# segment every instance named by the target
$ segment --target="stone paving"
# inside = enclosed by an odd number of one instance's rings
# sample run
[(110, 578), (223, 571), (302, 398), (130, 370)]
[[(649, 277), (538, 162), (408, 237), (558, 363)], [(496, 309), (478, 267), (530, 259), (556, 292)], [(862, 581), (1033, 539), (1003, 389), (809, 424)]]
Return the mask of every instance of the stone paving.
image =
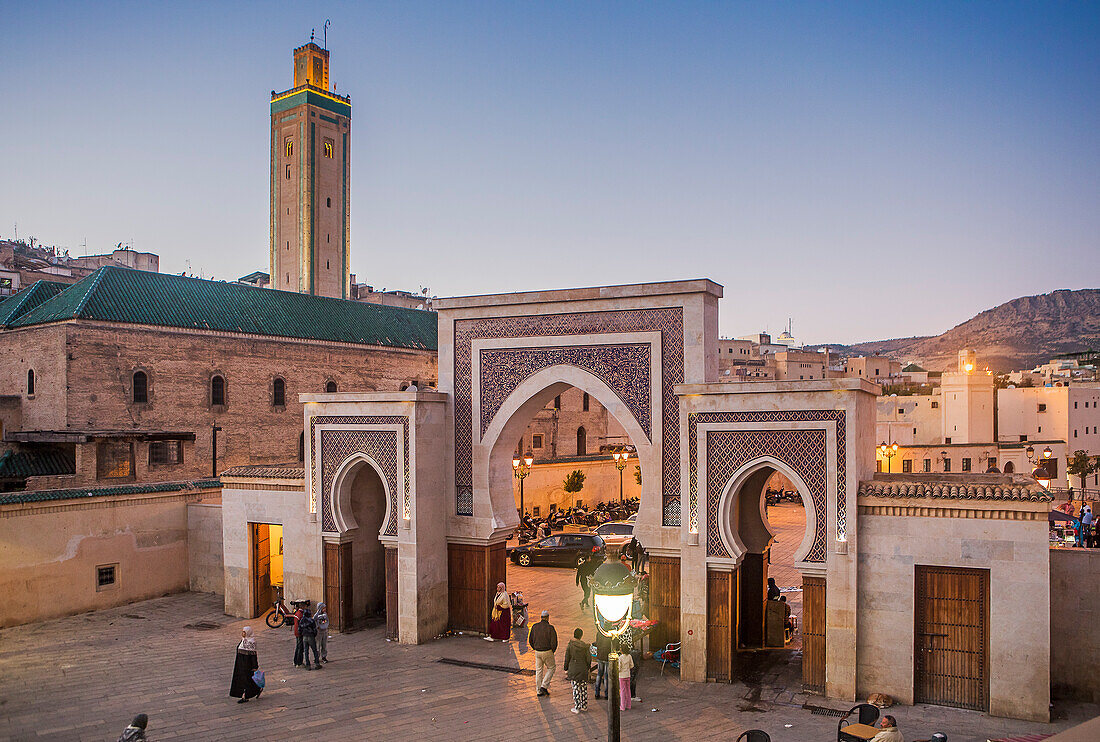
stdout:
[[(582, 611), (572, 569), (509, 567), (509, 588), (523, 590), (535, 614), (548, 605), (560, 636), (559, 664), (548, 700), (535, 698), (530, 676), (438, 663), (442, 657), (532, 670), (533, 657), (520, 630), (510, 643), (491, 643), (474, 636), (450, 636), (418, 647), (386, 642), (382, 627), (333, 637), (329, 641), (330, 662), (323, 670), (308, 672), (292, 668), (293, 637), (289, 628), (269, 629), (261, 620), (242, 621), (225, 616), (220, 596), (193, 593), (170, 596), (122, 607), (0, 631), (0, 740), (115, 740), (134, 713), (149, 713), (151, 740), (507, 740), (598, 740), (606, 738), (606, 702), (591, 700), (588, 714), (570, 714), (571, 696), (560, 663), (570, 630), (579, 624), (590, 637), (591, 615)], [(837, 720), (802, 709), (807, 701), (837, 709), (846, 705), (801, 694), (783, 668), (770, 668), (750, 681), (731, 684), (689, 684), (647, 660), (639, 682), (640, 702), (622, 716), (623, 740), (735, 739), (745, 729), (762, 728), (777, 742), (835, 739)], [(1097, 706), (1056, 707), (1057, 722), (1049, 725), (1000, 719), (974, 712), (927, 706), (891, 708), (909, 742), (943, 730), (952, 742), (979, 741), (1008, 734), (1051, 733), (1098, 714)], [(267, 688), (259, 700), (241, 705), (227, 695), (236, 643), (245, 624), (256, 629), (260, 667), (267, 672)]]

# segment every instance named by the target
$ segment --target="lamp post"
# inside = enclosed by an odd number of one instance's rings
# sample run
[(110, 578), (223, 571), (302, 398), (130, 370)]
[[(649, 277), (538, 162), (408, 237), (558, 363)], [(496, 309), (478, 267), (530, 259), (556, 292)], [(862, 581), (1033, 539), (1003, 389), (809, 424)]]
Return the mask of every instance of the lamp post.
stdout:
[[(1042, 457), (1036, 464), (1032, 471), (1032, 476), (1036, 479), (1039, 484), (1045, 488), (1049, 487), (1051, 480), (1049, 472), (1042, 464), (1043, 460), (1049, 461), (1053, 454), (1049, 446), (1043, 449)], [(1034, 447), (1029, 445), (1025, 450), (1029, 463), (1033, 463), (1036, 453)]]
[(529, 475), (531, 467), (533, 463), (533, 455), (529, 449), (525, 456), (521, 459), (518, 455), (513, 457), (512, 464), (515, 478), (519, 480), (520, 490), (520, 507), (519, 509), (521, 518), (525, 514), (523, 480)]
[(592, 590), (595, 621), (598, 631), (612, 640), (612, 648), (608, 655), (609, 690), (608, 697), (608, 742), (620, 742), (619, 686), (618, 681), (618, 652), (614, 642), (629, 626), (636, 580), (629, 570), (619, 561), (602, 563), (589, 579)]
[(623, 496), (623, 471), (627, 465), (628, 460), (630, 455), (628, 451), (624, 450), (620, 452), (614, 452), (613, 454), (615, 462), (615, 466), (618, 470), (620, 475), (620, 504), (622, 505), (624, 501)]
[(889, 446), (885, 441), (880, 445), (879, 449), (881, 457), (886, 459), (888, 463), (888, 473), (890, 473), (891, 460), (898, 453), (898, 444), (894, 443)]

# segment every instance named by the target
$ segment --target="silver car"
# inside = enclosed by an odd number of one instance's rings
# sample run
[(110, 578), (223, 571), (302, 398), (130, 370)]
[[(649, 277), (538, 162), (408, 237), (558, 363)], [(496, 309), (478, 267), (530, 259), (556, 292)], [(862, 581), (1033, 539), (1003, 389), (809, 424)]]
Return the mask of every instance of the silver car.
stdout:
[(609, 552), (618, 552), (626, 544), (630, 542), (633, 537), (633, 533), (634, 523), (626, 521), (615, 521), (605, 523), (597, 527), (593, 532), (602, 538)]

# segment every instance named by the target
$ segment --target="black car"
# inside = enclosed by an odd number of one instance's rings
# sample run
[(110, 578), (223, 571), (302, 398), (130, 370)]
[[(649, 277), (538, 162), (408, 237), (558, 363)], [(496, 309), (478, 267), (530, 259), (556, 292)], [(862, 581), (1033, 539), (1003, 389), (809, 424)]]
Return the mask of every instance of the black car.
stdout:
[(540, 565), (575, 567), (588, 558), (594, 556), (603, 559), (606, 547), (601, 537), (591, 533), (557, 533), (533, 543), (513, 548), (510, 552), (512, 562), (521, 566)]

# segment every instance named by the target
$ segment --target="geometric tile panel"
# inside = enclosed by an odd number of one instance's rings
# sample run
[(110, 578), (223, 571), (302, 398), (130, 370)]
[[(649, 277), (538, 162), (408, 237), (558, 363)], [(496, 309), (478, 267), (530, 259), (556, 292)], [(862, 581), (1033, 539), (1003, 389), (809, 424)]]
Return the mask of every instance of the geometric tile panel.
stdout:
[(723, 490), (735, 472), (746, 463), (766, 455), (771, 456), (785, 463), (799, 475), (808, 487), (812, 508), (806, 519), (808, 528), (812, 523), (814, 537), (806, 561), (811, 562), (825, 562), (825, 515), (827, 511), (826, 494), (825, 430), (779, 430), (775, 431), (709, 431), (706, 439), (707, 461), (707, 556), (726, 558), (730, 556), (721, 538), (719, 530), (719, 507)]
[[(809, 422), (835, 421), (837, 449), (835, 495), (838, 534), (846, 533), (846, 416), (845, 410), (786, 410), (782, 411), (759, 411), (692, 413), (688, 415), (689, 468), (688, 517), (690, 523), (698, 523), (699, 511), (697, 450), (695, 445), (697, 425), (702, 423)], [(808, 561), (824, 561), (825, 520), (827, 511), (822, 500), (821, 518), (817, 519), (817, 529)], [(789, 461), (777, 453), (773, 453), (803, 476), (809, 487), (809, 480), (796, 465), (797, 461)], [(716, 520), (712, 520), (708, 502), (707, 525), (709, 534), (714, 532), (717, 525)], [(823, 455), (821, 461), (821, 476), (824, 477), (825, 465)], [(819, 552), (817, 545), (820, 538), (822, 546)], [(708, 450), (708, 472), (711, 466)], [(822, 453), (826, 449), (822, 438)]]
[[(456, 491), (456, 512), (461, 515), (472, 515), (472, 452), (473, 434), (472, 403), (472, 342), (477, 339), (556, 337), (631, 332), (661, 332), (662, 392), (661, 428), (662, 434), (662, 508), (666, 525), (674, 525), (679, 516), (679, 433), (678, 400), (672, 388), (684, 381), (683, 308), (671, 308), (626, 310), (454, 320), (455, 479)], [(552, 354), (529, 358), (524, 372), (529, 375), (558, 362)], [(594, 364), (594, 368), (587, 369), (613, 389), (623, 384), (610, 373)], [(644, 376), (644, 384), (648, 389), (650, 376), (648, 372)], [(480, 360), (497, 351), (483, 351)], [(483, 389), (478, 396), (485, 401), (487, 393)], [(621, 395), (625, 404), (631, 402), (626, 396)], [(490, 390), (490, 398), (500, 390)]]
[(650, 406), (651, 379), (650, 344), (577, 346), (546, 348), (514, 348), (480, 351), (480, 377), (481, 435), (485, 432), (506, 398), (525, 380), (538, 371), (553, 365), (571, 365), (586, 370), (606, 382), (629, 409), (648, 437), (652, 435), (650, 429)]
[[(310, 441), (316, 441), (315, 431), (316, 425), (386, 425), (401, 424), (404, 428), (402, 453), (397, 452), (397, 435), (396, 431), (355, 429), (322, 431), (320, 446), (321, 482), (313, 477), (314, 501), (320, 500), (323, 532), (332, 533), (338, 530), (326, 495), (318, 498), (317, 488), (323, 494), (330, 491), (334, 474), (348, 457), (356, 453), (363, 453), (379, 464), (385, 474), (390, 495), (391, 516), (384, 531), (385, 535), (396, 536), (399, 513), (411, 512), (409, 432), (408, 416), (315, 416), (310, 419)], [(404, 508), (400, 509), (398, 492), (403, 492)]]

